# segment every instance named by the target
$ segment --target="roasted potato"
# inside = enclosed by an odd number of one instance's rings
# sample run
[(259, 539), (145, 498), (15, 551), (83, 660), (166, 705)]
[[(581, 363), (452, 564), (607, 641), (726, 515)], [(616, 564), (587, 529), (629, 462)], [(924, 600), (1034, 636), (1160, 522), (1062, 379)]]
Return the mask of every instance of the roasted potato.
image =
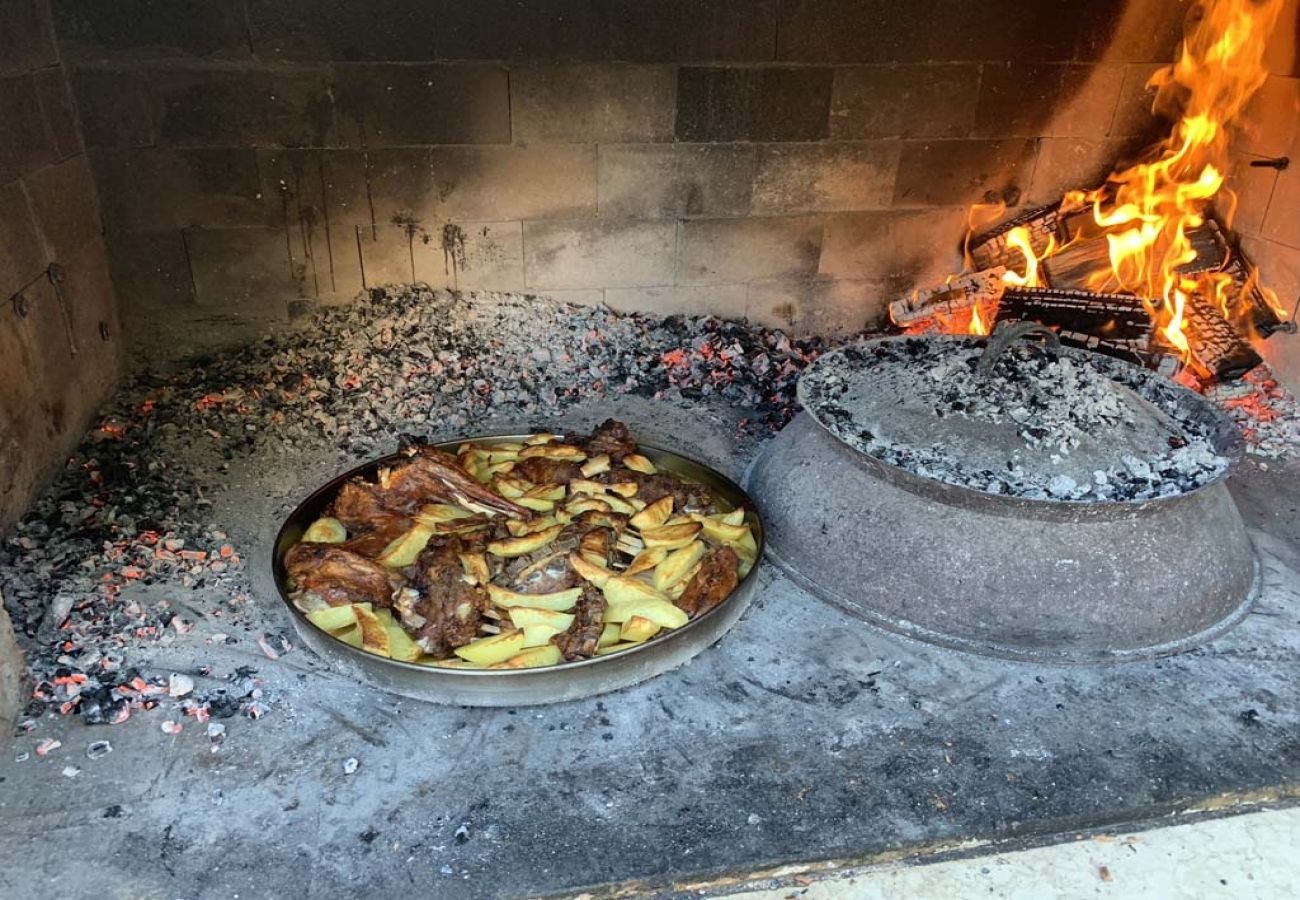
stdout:
[(303, 534), (302, 541), (317, 543), (341, 543), (347, 540), (348, 535), (346, 529), (338, 519), (331, 517), (322, 517), (313, 522)]

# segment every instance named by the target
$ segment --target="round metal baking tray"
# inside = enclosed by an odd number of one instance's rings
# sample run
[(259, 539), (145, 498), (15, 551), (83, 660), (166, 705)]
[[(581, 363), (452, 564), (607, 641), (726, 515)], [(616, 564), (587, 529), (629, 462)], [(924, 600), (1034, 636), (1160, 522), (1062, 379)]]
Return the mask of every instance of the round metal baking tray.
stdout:
[[(384, 658), (343, 643), (312, 624), (290, 600), (283, 557), (300, 539), (307, 526), (324, 513), (344, 482), (357, 476), (373, 477), (379, 468), (403, 461), (406, 457), (396, 453), (367, 463), (339, 475), (313, 492), (287, 517), (274, 542), (273, 578), (302, 641), (340, 672), (375, 687), (424, 701), (467, 706), (525, 706), (579, 699), (631, 686), (683, 664), (715, 642), (733, 626), (749, 603), (757, 585), (757, 564), (724, 602), (681, 627), (620, 653), (547, 667), (521, 670), (476, 670), (444, 669)], [(661, 470), (704, 485), (729, 506), (743, 508), (758, 545), (758, 559), (764, 558), (764, 529), (755, 504), (740, 486), (714, 469), (662, 448), (640, 444), (640, 451)], [(451, 450), (465, 443), (520, 440), (529, 434), (484, 434), (433, 444)]]

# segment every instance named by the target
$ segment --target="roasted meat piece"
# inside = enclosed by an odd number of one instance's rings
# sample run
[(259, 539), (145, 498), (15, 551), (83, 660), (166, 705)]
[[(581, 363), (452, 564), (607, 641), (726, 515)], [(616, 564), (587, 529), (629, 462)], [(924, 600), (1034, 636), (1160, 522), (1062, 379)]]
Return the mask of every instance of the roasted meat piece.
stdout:
[(644, 474), (618, 465), (599, 477), (602, 482), (610, 484), (633, 482), (638, 485), (637, 498), (648, 505), (670, 494), (674, 499), (674, 513), (693, 512), (709, 514), (717, 511), (709, 490), (703, 485), (682, 481), (662, 472), (654, 474)]
[(358, 554), (333, 544), (301, 543), (291, 549), (285, 558), (286, 569), (295, 590), (316, 595), (331, 606), (369, 602), (379, 606), (389, 606), (394, 592), (401, 588), (405, 583), (400, 574)]
[(353, 534), (380, 530), (399, 534), (411, 525), (410, 519), (386, 507), (384, 497), (378, 486), (358, 478), (350, 480), (343, 485), (333, 503), (331, 513)]
[(723, 546), (713, 550), (701, 560), (701, 568), (688, 584), (677, 602), (678, 606), (693, 618), (716, 606), (734, 590), (738, 583), (739, 557), (731, 547)]
[[(417, 559), (416, 586), (422, 598), (414, 604), (413, 611), (424, 620), (414, 631), (416, 641), (425, 652), (436, 657), (445, 657), (454, 649), (469, 643), (477, 637), (488, 602), (486, 591), (480, 586), (468, 582), (459, 558), (460, 553), (468, 551), (458, 536), (436, 539)], [(407, 626), (407, 617), (403, 616), (403, 624)]]
[(411, 460), (404, 468), (410, 467), (441, 484), (448, 501), (469, 509), (494, 511), (516, 519), (532, 519), (531, 511), (498, 494), (476, 480), (459, 463), (456, 456), (429, 446), (416, 447)]
[(574, 530), (564, 532), (555, 540), (535, 552), (509, 560), (500, 578), (510, 589), (520, 593), (531, 594), (551, 593), (574, 587), (580, 580), (568, 559), (570, 553), (576, 549), (582, 533)]
[(535, 484), (567, 484), (571, 481), (582, 477), (581, 467), (572, 461), (552, 459), (543, 457), (531, 457), (517, 462), (511, 473)]
[(591, 457), (607, 455), (615, 462), (619, 462), (626, 456), (637, 452), (638, 447), (627, 426), (623, 423), (611, 418), (606, 420), (588, 437), (573, 435), (566, 436), (566, 442), (580, 445)]
[(575, 611), (575, 619), (569, 630), (554, 637), (553, 642), (560, 650), (567, 661), (588, 658), (595, 655), (598, 644), (603, 628), (602, 620), (606, 603), (603, 593), (589, 583), (585, 583)]

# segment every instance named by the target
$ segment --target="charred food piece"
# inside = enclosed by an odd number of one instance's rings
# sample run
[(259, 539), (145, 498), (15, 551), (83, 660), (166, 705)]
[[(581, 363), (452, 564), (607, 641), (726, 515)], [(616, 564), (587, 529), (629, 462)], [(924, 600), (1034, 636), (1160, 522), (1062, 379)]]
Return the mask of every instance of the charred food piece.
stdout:
[(602, 592), (589, 583), (585, 583), (576, 607), (574, 621), (567, 632), (554, 636), (553, 642), (560, 650), (567, 661), (594, 657), (603, 628), (603, 618), (606, 602)]
[(469, 643), (477, 637), (488, 602), (488, 596), (482, 587), (469, 583), (458, 555), (466, 549), (458, 537), (452, 536), (425, 550), (417, 561), (416, 585), (422, 598), (414, 607), (414, 611), (425, 620), (414, 632), (416, 641), (425, 652), (439, 658), (445, 657), (454, 649)]
[(608, 455), (613, 462), (620, 462), (625, 456), (638, 452), (638, 447), (627, 426), (623, 423), (611, 418), (604, 421), (589, 437), (567, 436), (565, 441), (579, 444), (591, 456)]
[(701, 560), (701, 568), (688, 584), (676, 604), (693, 618), (716, 606), (736, 588), (738, 580), (739, 557), (732, 548), (725, 546), (714, 549)]
[(358, 554), (333, 544), (301, 543), (291, 549), (285, 558), (286, 570), (295, 590), (316, 595), (331, 606), (370, 602), (378, 606), (390, 606), (393, 594), (406, 584), (400, 574)]
[(408, 466), (416, 467), (424, 474), (440, 483), (452, 502), (469, 509), (480, 511), (494, 511), (516, 519), (532, 519), (531, 511), (503, 497), (477, 481), (459, 463), (456, 457), (449, 453), (430, 446), (422, 446), (417, 449)]
[(399, 533), (410, 526), (410, 519), (385, 506), (385, 498), (377, 485), (356, 478), (344, 483), (332, 505), (331, 512), (352, 534), (374, 531)]

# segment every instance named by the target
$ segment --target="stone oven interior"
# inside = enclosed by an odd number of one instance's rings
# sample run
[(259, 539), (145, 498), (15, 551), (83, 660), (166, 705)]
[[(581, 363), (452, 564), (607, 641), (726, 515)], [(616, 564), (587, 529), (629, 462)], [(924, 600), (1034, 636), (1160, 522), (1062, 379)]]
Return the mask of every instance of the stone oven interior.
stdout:
[[(1, 888), (7, 896), (170, 893), (308, 896), (416, 888), (440, 896), (562, 895), (566, 892), (709, 890), (883, 860), (888, 852), (926, 860), (963, 840), (1015, 841), (1291, 801), (1299, 773), (1300, 661), (1300, 335), (1300, 13), (1296, 0), (204, 0), (0, 0), (0, 674)], [(602, 698), (517, 710), (432, 706), (363, 688), (300, 645), (270, 576), (273, 537), (288, 512), (320, 483), (396, 448), (399, 438), (591, 428), (608, 416), (737, 480), (798, 412), (797, 380), (816, 358), (846, 341), (904, 327), (890, 303), (934, 296), (970, 266), (972, 208), (997, 206), (1009, 221), (1093, 186), (1169, 133), (1181, 108), (1148, 85), (1213, 3), (1276, 12), (1255, 94), (1236, 122), (1215, 214), (1228, 248), (1273, 292), (1276, 326), (1238, 334), (1250, 361), (1220, 378), (1188, 363), (1186, 379), (1238, 422), (1247, 452), (1228, 485), (1259, 560), (1258, 599), (1238, 627), (1183, 656), (1077, 669), (977, 657), (873, 630), (771, 564), (759, 568), (756, 601), (731, 633), (684, 668)], [(66, 828), (94, 863), (76, 871), (50, 836)], [(934, 577), (969, 592), (956, 551)]]

